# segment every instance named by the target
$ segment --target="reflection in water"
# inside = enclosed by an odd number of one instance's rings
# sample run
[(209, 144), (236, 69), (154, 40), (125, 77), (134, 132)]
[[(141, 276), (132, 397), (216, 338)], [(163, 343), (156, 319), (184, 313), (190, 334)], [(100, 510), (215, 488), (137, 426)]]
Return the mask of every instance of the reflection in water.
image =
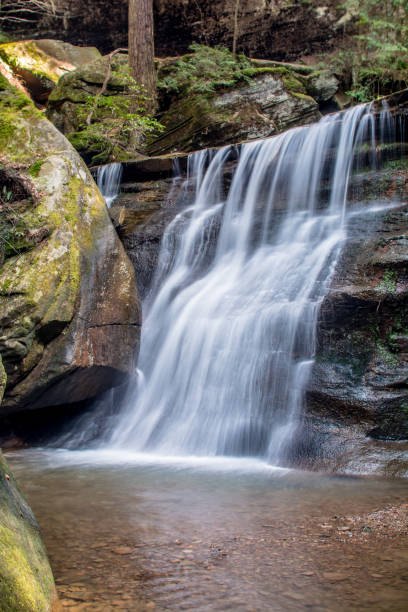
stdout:
[[(408, 596), (408, 539), (406, 533), (396, 532), (396, 519), (388, 530), (370, 527), (374, 522), (367, 515), (391, 504), (400, 508), (406, 500), (407, 486), (406, 482), (332, 477), (271, 468), (259, 462), (240, 460), (186, 461), (167, 466), (136, 455), (57, 451), (24, 451), (10, 454), (8, 458), (39, 520), (54, 570), (60, 594), (68, 610), (206, 610), (263, 611), (278, 610), (405, 610)], [(362, 522), (348, 522), (349, 517), (362, 516)]]

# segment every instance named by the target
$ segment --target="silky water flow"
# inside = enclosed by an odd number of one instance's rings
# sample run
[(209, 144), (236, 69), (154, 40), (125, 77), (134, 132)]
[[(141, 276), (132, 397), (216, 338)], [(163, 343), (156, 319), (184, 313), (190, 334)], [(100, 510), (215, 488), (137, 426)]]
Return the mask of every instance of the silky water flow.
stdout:
[(110, 208), (115, 199), (118, 197), (120, 191), (120, 187), (123, 170), (121, 163), (112, 163), (98, 167), (97, 178), (97, 185), (101, 193), (105, 200), (107, 207)]
[[(266, 140), (191, 155), (188, 164), (188, 175), (181, 191), (186, 205), (165, 230), (153, 285), (145, 303), (138, 375), (130, 386), (119, 414), (109, 420), (110, 431), (103, 436), (105, 446), (168, 456), (253, 456), (275, 464), (284, 463), (301, 420), (305, 391), (313, 367), (319, 309), (327, 292), (344, 239), (350, 177), (363, 168), (374, 168), (378, 162), (377, 137), (395, 143), (394, 121), (384, 104), (382, 112), (375, 112), (368, 106), (358, 106), (346, 112), (327, 116), (315, 125), (295, 129)], [(195, 186), (194, 202), (188, 201), (192, 182)]]

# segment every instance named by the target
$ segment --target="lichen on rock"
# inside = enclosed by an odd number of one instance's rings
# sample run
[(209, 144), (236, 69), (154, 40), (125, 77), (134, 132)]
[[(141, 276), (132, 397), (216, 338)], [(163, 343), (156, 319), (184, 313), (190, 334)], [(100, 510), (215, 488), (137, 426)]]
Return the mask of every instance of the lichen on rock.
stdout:
[(0, 130), (1, 162), (5, 173), (25, 186), (29, 203), (23, 215), (26, 226), (31, 230), (47, 229), (38, 243), (7, 258), (0, 270), (0, 349), (8, 375), (7, 392), (1, 412), (79, 402), (122, 382), (133, 365), (133, 355), (138, 346), (140, 319), (140, 311), (133, 270), (111, 225), (104, 201), (83, 162), (68, 142), (30, 101), (1, 78), (0, 83)]

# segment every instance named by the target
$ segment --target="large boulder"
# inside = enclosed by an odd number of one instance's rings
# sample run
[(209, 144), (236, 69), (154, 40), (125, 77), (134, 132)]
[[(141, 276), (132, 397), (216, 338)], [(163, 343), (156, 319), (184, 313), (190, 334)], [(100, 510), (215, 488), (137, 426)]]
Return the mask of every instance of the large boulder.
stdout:
[(111, 224), (104, 201), (85, 165), (66, 139), (33, 105), (28, 99), (15, 89), (0, 74), (0, 170), (2, 221), (0, 236), (3, 246), (0, 264), (0, 350), (8, 376), (7, 390), (2, 407), (2, 413), (78, 402), (90, 398), (112, 386), (122, 384), (133, 367), (133, 358), (137, 352), (140, 330), (140, 310), (133, 269)]
[(44, 40), (27, 40), (0, 44), (0, 60), (10, 68), (12, 72), (26, 87), (33, 99), (38, 103), (44, 103), (55, 86), (61, 76), (102, 56), (95, 47), (77, 47), (60, 40)]
[(14, 479), (0, 451), (0, 609), (5, 611), (32, 612), (51, 612), (55, 607), (57, 596), (52, 573), (37, 523), (30, 508), (25, 500)]

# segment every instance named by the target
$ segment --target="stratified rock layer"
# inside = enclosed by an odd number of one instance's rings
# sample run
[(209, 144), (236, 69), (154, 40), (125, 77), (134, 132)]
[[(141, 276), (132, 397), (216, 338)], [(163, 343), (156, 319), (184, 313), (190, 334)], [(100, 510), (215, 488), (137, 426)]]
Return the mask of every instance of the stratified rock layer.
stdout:
[(302, 83), (289, 73), (284, 77), (278, 70), (256, 75), (251, 82), (235, 86), (229, 90), (220, 91), (209, 97), (190, 95), (174, 101), (160, 119), (166, 128), (162, 135), (149, 144), (149, 152), (154, 155), (178, 151), (191, 151), (196, 149), (222, 145), (271, 136), (296, 125), (302, 125), (318, 120), (320, 115), (318, 103), (308, 95)]
[(24, 240), (12, 246), (0, 271), (0, 350), (8, 376), (7, 392), (2, 407), (2, 413), (82, 401), (123, 382), (133, 365), (133, 357), (137, 352), (140, 330), (140, 311), (133, 269), (111, 224), (104, 201), (83, 162), (61, 133), (36, 110), (32, 103), (2, 78), (0, 82), (0, 118), (1, 180), (13, 195), (7, 207), (16, 210)]
[[(343, 39), (345, 26), (350, 22), (351, 17), (337, 0), (267, 0), (240, 0), (238, 50), (256, 57), (292, 60), (302, 55), (329, 50)], [(186, 53), (191, 42), (198, 42), (212, 46), (221, 45), (231, 48), (234, 28), (234, 16), (236, 0), (158, 0), (154, 2), (155, 18), (155, 41), (156, 53), (162, 57)], [(94, 45), (106, 52), (118, 47), (127, 46), (128, 14), (127, 0), (119, 0), (113, 3), (108, 0), (90, 0), (85, 3), (81, 0), (56, 0), (56, 5), (63, 7), (64, 19), (39, 21), (36, 28), (38, 37), (62, 38), (75, 44)], [(6, 24), (7, 27), (18, 31), (20, 37), (32, 37), (32, 26)]]

